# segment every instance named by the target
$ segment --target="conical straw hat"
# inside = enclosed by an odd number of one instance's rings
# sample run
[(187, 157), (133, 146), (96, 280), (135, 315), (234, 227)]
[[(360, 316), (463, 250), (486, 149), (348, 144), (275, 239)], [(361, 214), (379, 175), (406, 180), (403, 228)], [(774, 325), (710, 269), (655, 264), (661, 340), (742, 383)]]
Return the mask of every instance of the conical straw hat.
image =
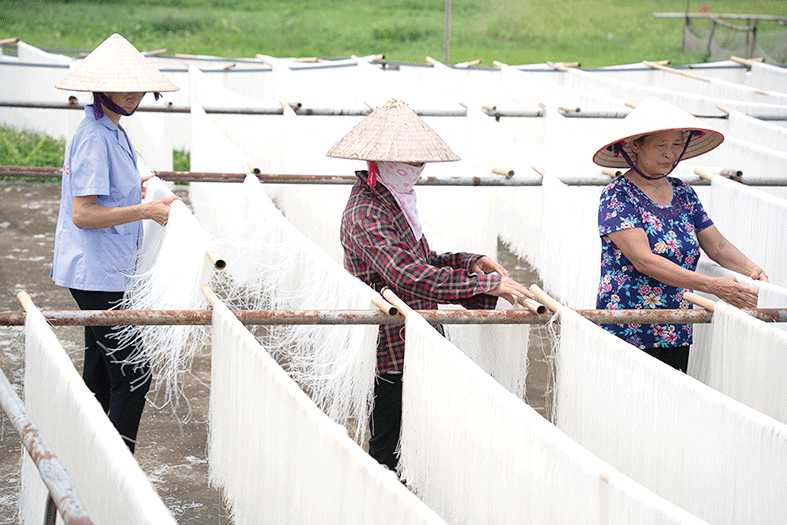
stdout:
[(615, 168), (625, 168), (629, 167), (622, 155), (616, 154), (614, 150), (614, 145), (622, 141), (622, 149), (632, 158), (631, 142), (641, 136), (663, 131), (678, 130), (688, 131), (693, 130), (701, 133), (693, 137), (684, 155), (683, 160), (695, 157), (710, 151), (722, 143), (724, 139), (723, 135), (719, 132), (710, 128), (700, 120), (687, 112), (655, 97), (647, 97), (621, 121), (620, 125), (608, 135), (604, 146), (599, 149), (593, 157), (593, 161), (600, 166)]
[(119, 34), (113, 34), (102, 43), (74, 68), (66, 78), (56, 85), (56, 88), (71, 91), (110, 92), (163, 92), (180, 90), (171, 82), (145, 57), (131, 44)]
[(387, 162), (432, 162), (455, 161), (460, 159), (430, 126), (402, 101), (391, 99), (384, 105), (374, 110), (360, 122), (345, 136), (329, 149), (326, 155), (330, 157)]

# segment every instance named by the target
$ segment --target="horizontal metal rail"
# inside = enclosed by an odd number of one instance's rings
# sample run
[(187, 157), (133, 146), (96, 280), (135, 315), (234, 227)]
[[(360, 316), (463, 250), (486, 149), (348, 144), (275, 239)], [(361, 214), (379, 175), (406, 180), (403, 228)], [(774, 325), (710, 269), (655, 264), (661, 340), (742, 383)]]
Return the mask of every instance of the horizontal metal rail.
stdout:
[[(452, 176), (442, 177), (424, 176), (417, 181), (417, 186), (468, 186), (501, 187), (542, 186), (542, 176), (533, 175), (522, 177), (508, 177), (493, 175), (485, 176)], [(270, 184), (328, 184), (349, 185), (354, 184), (357, 179), (354, 175), (273, 174), (261, 174), (255, 168), (254, 172), (260, 182)], [(163, 180), (173, 182), (242, 182), (247, 177), (245, 173), (161, 171), (155, 174)], [(0, 166), (0, 177), (58, 179), (62, 178), (62, 168), (51, 167)], [(767, 187), (787, 185), (787, 178), (750, 179), (743, 176), (739, 171), (721, 170), (721, 174), (746, 185)], [(569, 186), (607, 186), (614, 176), (620, 175), (619, 171), (604, 175), (600, 174), (583, 178), (560, 178), (562, 182)], [(684, 180), (692, 186), (705, 186), (710, 184), (709, 178), (714, 174), (709, 174), (708, 178), (699, 177)]]
[[(298, 116), (345, 116), (364, 117), (372, 111), (367, 107), (304, 107), (299, 103), (291, 103), (290, 106)], [(631, 108), (624, 108), (617, 110), (578, 108), (556, 108), (562, 115), (568, 118), (601, 119), (623, 119), (630, 113)], [(284, 109), (280, 104), (266, 107), (228, 106), (205, 106), (201, 108), (207, 113), (216, 114), (263, 115), (283, 115)], [(0, 107), (40, 109), (59, 109), (84, 110), (85, 104), (79, 102), (21, 101), (0, 100)], [(539, 118), (544, 116), (545, 110), (541, 108), (498, 108), (480, 108), (484, 113), (495, 118)], [(465, 117), (468, 109), (459, 105), (455, 108), (412, 108), (421, 117)], [(163, 106), (154, 106), (142, 105), (136, 111), (143, 112), (186, 114), (190, 113), (191, 107), (187, 105), (168, 104)], [(773, 120), (780, 121), (787, 120), (787, 114), (779, 113), (746, 113), (750, 116), (762, 120)], [(708, 115), (694, 115), (700, 118), (727, 118), (727, 114), (719, 113)]]
[(40, 434), (38, 429), (26, 409), (22, 401), (16, 393), (4, 373), (0, 372), (0, 405), (18, 433), (26, 450), (35, 464), (44, 483), (48, 488), (50, 497), (47, 503), (47, 520), (45, 524), (55, 524), (54, 515), (51, 511), (52, 505), (56, 506), (66, 525), (92, 525), (93, 521), (89, 517), (75, 489), (73, 481), (63, 465)]
[[(211, 323), (212, 310), (104, 310), (94, 311), (53, 310), (41, 312), (49, 323), (56, 326), (175, 325), (206, 325)], [(376, 310), (233, 310), (233, 314), (246, 325), (396, 325), (404, 323), (404, 317), (397, 315), (392, 316)], [(578, 314), (597, 324), (685, 324), (710, 323), (713, 313), (700, 309), (664, 309), (660, 310), (577, 310)], [(551, 313), (537, 314), (525, 309), (511, 310), (418, 310), (419, 314), (432, 324), (545, 324), (551, 319)], [(767, 322), (787, 322), (787, 308), (745, 310), (754, 317)], [(24, 324), (25, 312), (0, 312), (0, 326), (16, 326)]]
[[(417, 185), (422, 186), (541, 186), (542, 177), (536, 175), (512, 178), (494, 175), (471, 177), (467, 176), (431, 177), (426, 176), (418, 180)], [(261, 182), (271, 184), (326, 184), (353, 185), (358, 178), (353, 175), (272, 174), (254, 173)], [(191, 172), (169, 171), (160, 171), (155, 174), (163, 180), (173, 182), (243, 182), (246, 173)], [(22, 177), (52, 179), (62, 178), (62, 168), (51, 167), (0, 166), (0, 177)], [(563, 182), (569, 185), (578, 185), (603, 186), (609, 183), (612, 179), (599, 176), (595, 179), (578, 179)], [(708, 182), (698, 179), (697, 184), (708, 184)]]

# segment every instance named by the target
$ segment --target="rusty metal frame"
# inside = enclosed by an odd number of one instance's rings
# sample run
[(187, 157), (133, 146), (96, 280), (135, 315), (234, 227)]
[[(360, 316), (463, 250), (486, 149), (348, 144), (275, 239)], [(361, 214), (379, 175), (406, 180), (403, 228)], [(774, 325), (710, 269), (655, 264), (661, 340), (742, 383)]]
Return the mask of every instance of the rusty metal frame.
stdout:
[(16, 393), (4, 373), (0, 372), (0, 404), (19, 435), (23, 445), (38, 469), (41, 477), (49, 492), (45, 513), (44, 525), (55, 525), (56, 513), (55, 508), (59, 511), (66, 525), (93, 525), (76, 491), (73, 481), (63, 465), (40, 434), (37, 427), (27, 411), (22, 401)]
[[(211, 323), (212, 310), (113, 310), (91, 311), (54, 310), (41, 312), (52, 326), (170, 325), (206, 325)], [(392, 316), (376, 310), (232, 310), (233, 314), (245, 325), (379, 325), (404, 324), (404, 318), (398, 315)], [(661, 309), (657, 310), (576, 310), (578, 314), (597, 324), (659, 324), (663, 323), (686, 324), (702, 324), (711, 322), (712, 313), (701, 309)], [(417, 310), (428, 322), (435, 324), (545, 324), (552, 318), (550, 313), (537, 314), (525, 309), (510, 310)], [(787, 308), (766, 308), (744, 311), (765, 322), (787, 322)], [(25, 313), (20, 311), (0, 312), (0, 326), (18, 326), (24, 324)]]

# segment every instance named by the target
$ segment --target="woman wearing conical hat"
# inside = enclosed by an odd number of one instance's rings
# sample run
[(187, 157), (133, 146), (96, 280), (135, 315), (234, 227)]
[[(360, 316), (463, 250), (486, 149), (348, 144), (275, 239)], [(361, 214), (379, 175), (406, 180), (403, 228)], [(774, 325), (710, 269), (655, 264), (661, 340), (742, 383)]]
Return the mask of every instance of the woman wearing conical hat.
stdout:
[[(499, 296), (513, 303), (516, 298), (533, 296), (524, 286), (509, 278), (506, 270), (488, 257), (469, 253), (447, 253), (438, 255), (430, 249), (419, 222), (414, 186), (426, 163), (459, 160), (443, 140), (411, 109), (401, 101), (392, 100), (371, 113), (328, 151), (327, 156), (368, 161), (369, 170), (356, 172), (357, 177), (342, 218), (341, 233), (345, 268), (377, 291), (387, 286), (413, 309), (436, 309), (438, 303), (459, 303), (468, 308), (494, 308)], [(378, 342), (375, 393), (375, 402), (370, 421), (371, 433), (369, 452), (379, 462), (395, 470), (398, 459), (395, 452), (399, 436), (401, 413), (402, 372), (404, 357), (404, 330), (401, 326), (381, 325)]]
[[(601, 166), (630, 169), (604, 189), (600, 199), (598, 222), (602, 241), (601, 278), (597, 299), (598, 309), (663, 309), (691, 308), (682, 295), (689, 289), (713, 294), (738, 307), (756, 308), (757, 291), (741, 285), (733, 278), (708, 277), (695, 272), (701, 249), (712, 259), (724, 267), (755, 279), (767, 281), (765, 272), (745, 256), (722, 235), (708, 216), (692, 188), (678, 179), (668, 176), (680, 160), (695, 157), (713, 149), (723, 142), (723, 136), (692, 115), (656, 98), (648, 97), (627, 116), (594, 156), (593, 161)], [(633, 325), (604, 325), (607, 330), (679, 370), (686, 371), (692, 337), (692, 324)]]
[[(112, 308), (122, 299), (126, 286), (125, 276), (133, 274), (136, 252), (142, 242), (142, 219), (151, 219), (162, 225), (167, 222), (170, 206), (176, 196), (142, 204), (144, 188), (137, 166), (136, 152), (120, 121), (121, 117), (133, 114), (146, 92), (160, 93), (179, 89), (167, 79), (122, 36), (114, 34), (88, 55), (57, 87), (64, 90), (93, 92), (94, 103), (85, 107), (85, 115), (73, 137), (65, 155), (60, 203), (51, 276), (57, 285), (68, 288), (81, 310), (100, 310)], [(83, 373), (84, 381), (97, 398), (129, 448), (133, 453), (139, 423), (150, 383), (149, 367), (125, 365), (120, 363), (131, 354), (143, 351), (133, 345), (119, 349), (114, 327), (85, 327), (86, 346)]]

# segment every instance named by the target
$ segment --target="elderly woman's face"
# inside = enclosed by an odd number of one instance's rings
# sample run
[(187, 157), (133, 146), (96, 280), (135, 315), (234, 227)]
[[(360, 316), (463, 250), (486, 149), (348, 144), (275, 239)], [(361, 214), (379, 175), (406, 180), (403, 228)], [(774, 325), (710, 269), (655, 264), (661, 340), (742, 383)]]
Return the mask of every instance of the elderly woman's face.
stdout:
[(682, 152), (685, 142), (682, 131), (676, 130), (671, 130), (648, 135), (641, 140), (632, 142), (632, 150), (636, 155), (636, 164), (644, 173), (655, 176), (666, 174), (671, 170)]
[(108, 92), (106, 94), (111, 101), (125, 110), (130, 113), (137, 108), (146, 92)]

